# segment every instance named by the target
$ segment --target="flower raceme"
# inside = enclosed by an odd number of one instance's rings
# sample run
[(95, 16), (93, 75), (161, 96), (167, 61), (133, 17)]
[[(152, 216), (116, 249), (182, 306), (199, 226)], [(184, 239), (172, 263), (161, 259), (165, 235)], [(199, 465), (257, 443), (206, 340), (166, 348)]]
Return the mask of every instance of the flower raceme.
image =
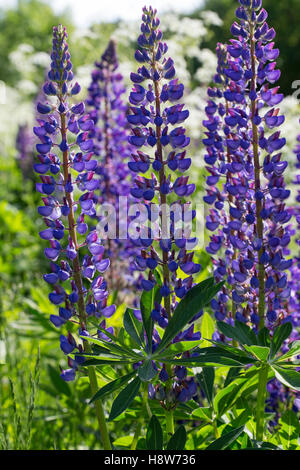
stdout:
[[(86, 103), (89, 116), (94, 125), (91, 126), (90, 135), (94, 143), (93, 150), (98, 159), (98, 166), (94, 169), (100, 184), (97, 194), (96, 208), (103, 212), (106, 207), (111, 208), (116, 217), (115, 222), (118, 228), (121, 223), (126, 225), (126, 215), (123, 221), (120, 212), (120, 197), (124, 198), (127, 206), (133, 198), (130, 194), (130, 189), (132, 174), (128, 167), (128, 162), (132, 148), (128, 142), (129, 128), (126, 118), (127, 105), (123, 101), (122, 96), (126, 90), (123, 83), (123, 78), (118, 69), (118, 61), (115, 41), (111, 39), (99, 62), (94, 63), (96, 67), (92, 73), (92, 80), (88, 90), (88, 95)], [(134, 256), (136, 251), (135, 247), (128, 238), (120, 239), (120, 229), (113, 227), (114, 233), (113, 238), (104, 225), (102, 234), (107, 240), (105, 247), (111, 262), (109, 275), (107, 279), (110, 289), (124, 294), (124, 290), (132, 290), (136, 283), (134, 276)], [(99, 222), (105, 224), (106, 219), (99, 214)], [(123, 228), (127, 232), (127, 226)]]
[[(149, 221), (146, 220), (143, 235), (135, 239), (141, 251), (136, 260), (137, 268), (148, 273), (141, 283), (144, 291), (151, 291), (160, 281), (159, 296), (151, 315), (154, 322), (164, 329), (168, 325), (177, 304), (177, 298), (182, 299), (193, 285), (193, 276), (201, 270), (201, 266), (194, 261), (194, 252), (189, 250), (198, 242), (191, 238), (191, 224), (182, 231), (182, 224), (188, 220), (192, 222), (195, 212), (190, 209), (189, 196), (195, 191), (195, 185), (189, 183), (188, 176), (183, 175), (191, 166), (191, 160), (187, 155), (186, 148), (190, 141), (182, 124), (188, 118), (189, 113), (180, 102), (184, 92), (184, 87), (175, 77), (176, 73), (173, 60), (167, 57), (168, 46), (163, 41), (163, 35), (159, 27), (160, 22), (154, 9), (144, 7), (142, 16), (141, 33), (138, 39), (139, 48), (134, 55), (139, 67), (136, 73), (131, 73), (131, 79), (134, 85), (129, 98), (130, 106), (127, 118), (132, 127), (132, 134), (128, 140), (134, 149), (129, 167), (132, 172), (136, 173), (135, 184), (130, 192), (147, 212)], [(150, 387), (150, 397), (157, 396), (161, 400), (176, 400), (185, 401), (197, 394), (197, 388), (193, 380), (187, 379), (185, 368), (179, 368), (174, 373), (163, 366), (159, 376), (162, 382), (168, 382), (167, 390), (161, 387), (156, 391)], [(194, 333), (194, 324), (177, 336), (176, 341), (199, 339), (199, 333)], [(150, 347), (154, 351), (161, 339), (155, 329)], [(147, 226), (148, 221), (156, 223), (157, 229), (154, 234)], [(187, 276), (182, 280), (179, 275), (179, 269)], [(178, 378), (170, 384), (171, 374)], [(159, 207), (155, 212), (152, 207)], [(157, 270), (162, 274), (157, 277)]]
[(227, 46), (219, 45), (217, 49), (218, 59), (218, 69), (215, 77), (216, 87), (208, 89), (209, 100), (206, 109), (207, 119), (203, 122), (207, 130), (204, 142), (207, 151), (205, 161), (209, 175), (207, 179), (207, 193), (203, 200), (211, 207), (206, 226), (213, 234), (207, 249), (213, 258), (215, 279), (227, 279), (229, 287), (224, 289), (212, 304), (217, 319), (233, 318), (245, 322), (251, 321), (253, 325), (262, 327), (265, 323), (271, 328), (285, 316), (285, 306), (290, 294), (286, 272), (293, 262), (286, 259), (290, 237), (287, 224), (292, 216), (284, 205), (291, 192), (287, 189), (283, 176), (288, 163), (281, 160), (281, 151), (285, 144), (285, 139), (281, 137), (278, 129), (285, 120), (277, 106), (284, 98), (275, 85), (281, 74), (275, 65), (279, 52), (274, 46), (275, 31), (266, 24), (267, 13), (262, 7), (261, 0), (242, 0), (236, 12), (237, 20), (232, 26), (231, 31), (234, 37)]
[[(41, 182), (37, 184), (37, 189), (42, 195), (43, 205), (38, 208), (39, 213), (43, 218), (47, 229), (40, 231), (40, 237), (50, 243), (45, 250), (45, 255), (50, 261), (50, 272), (44, 275), (44, 279), (52, 288), (49, 298), (51, 302), (59, 307), (59, 315), (51, 315), (50, 319), (56, 327), (69, 326), (71, 322), (78, 324), (78, 335), (88, 335), (88, 317), (96, 317), (103, 324), (104, 320), (114, 314), (115, 309), (114, 305), (107, 305), (108, 292), (102, 275), (109, 267), (110, 261), (104, 257), (104, 248), (95, 230), (88, 232), (87, 217), (95, 217), (94, 191), (99, 188), (99, 182), (94, 176), (98, 163), (93, 157), (94, 142), (88, 137), (95, 124), (85, 113), (84, 103), (70, 104), (71, 99), (80, 92), (79, 84), (73, 82), (72, 64), (70, 58), (65, 27), (53, 27), (53, 47), (51, 55), (51, 68), (48, 74), (49, 80), (45, 83), (43, 90), (49, 101), (37, 103), (37, 110), (45, 119), (38, 119), (38, 126), (33, 129), (40, 142), (36, 145), (38, 162), (33, 167), (40, 176)], [(81, 353), (87, 346), (74, 337), (69, 330), (66, 336), (62, 334), (60, 340), (61, 349), (67, 355), (71, 353)], [(63, 370), (61, 375), (64, 380), (73, 380), (82, 359), (77, 355), (74, 359), (68, 358), (69, 369)]]

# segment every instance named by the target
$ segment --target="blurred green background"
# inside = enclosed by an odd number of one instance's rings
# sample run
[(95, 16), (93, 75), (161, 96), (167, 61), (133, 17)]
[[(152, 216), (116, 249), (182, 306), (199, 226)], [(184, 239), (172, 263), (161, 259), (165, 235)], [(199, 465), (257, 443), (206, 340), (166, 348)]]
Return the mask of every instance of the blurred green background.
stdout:
[[(0, 7), (0, 407), (0, 449), (48, 449), (97, 448), (99, 439), (94, 418), (87, 403), (89, 394), (88, 385), (83, 377), (70, 385), (62, 382), (58, 365), (64, 366), (65, 360), (59, 348), (59, 332), (49, 322), (48, 317), (56, 309), (48, 302), (48, 291), (41, 278), (47, 267), (43, 254), (44, 246), (37, 235), (43, 225), (36, 211), (40, 196), (35, 191), (35, 177), (22, 167), (16, 145), (16, 137), (20, 125), (30, 129), (34, 120), (34, 105), (49, 65), (52, 26), (61, 23), (67, 26), (74, 70), (83, 90), (80, 98), (84, 99), (94, 61), (99, 59), (111, 35), (117, 39), (121, 70), (128, 85), (130, 72), (136, 69), (133, 58), (140, 21), (123, 19), (103, 23), (94, 14), (94, 24), (78, 25), (69, 7), (64, 13), (55, 13), (50, 1), (20, 0), (11, 7)], [(216, 43), (229, 40), (237, 0), (205, 0), (193, 3), (194, 7), (189, 13), (173, 12), (160, 15), (163, 29), (180, 78), (184, 82), (187, 92), (185, 100), (191, 112), (188, 125), (192, 141), (193, 171), (191, 178), (197, 185), (197, 198), (201, 199), (204, 180), (201, 140), (207, 86), (211, 83), (216, 65), (215, 51)], [(276, 29), (278, 46), (281, 52), (279, 63), (282, 73), (280, 85), (286, 96), (282, 106), (287, 119), (281, 131), (288, 140), (284, 156), (292, 165), (294, 157), (292, 152), (300, 129), (298, 123), (300, 114), (299, 104), (293, 95), (292, 83), (300, 79), (300, 0), (278, 1), (264, 0), (264, 6), (269, 12), (269, 24)], [(129, 435), (132, 431), (131, 426), (124, 421), (114, 424), (113, 435), (118, 436), (120, 431)], [(206, 265), (208, 261), (204, 248), (201, 255)], [(111, 8), (117, 8), (118, 2), (111, 0)], [(292, 179), (293, 169), (291, 165), (289, 179)]]

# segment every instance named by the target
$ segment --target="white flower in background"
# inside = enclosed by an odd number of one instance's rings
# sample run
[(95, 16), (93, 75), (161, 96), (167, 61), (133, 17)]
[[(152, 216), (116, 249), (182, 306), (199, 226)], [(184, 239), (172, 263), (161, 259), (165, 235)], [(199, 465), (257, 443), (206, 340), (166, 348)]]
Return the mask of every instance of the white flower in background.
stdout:
[(223, 22), (216, 12), (208, 10), (201, 12), (201, 16), (204, 22), (207, 26), (222, 26)]
[(217, 64), (217, 60), (216, 55), (210, 49), (206, 49), (199, 50), (199, 54), (198, 52), (197, 58), (201, 63), (201, 67), (197, 71), (194, 78), (201, 83), (208, 84), (212, 79), (216, 71)]
[(35, 83), (30, 80), (28, 80), (24, 79), (24, 80), (19, 81), (17, 85), (17, 89), (22, 95), (26, 96), (35, 94), (38, 92), (38, 88)]
[(44, 52), (37, 52), (32, 55), (31, 60), (33, 65), (38, 66), (44, 68), (44, 69), (49, 68), (50, 65), (49, 54), (48, 54)]
[(80, 67), (76, 68), (76, 73), (74, 79), (74, 83), (76, 80), (79, 84), (80, 82), (81, 90), (81, 91), (79, 95), (77, 95), (77, 100), (79, 101), (85, 99), (87, 94), (87, 88), (89, 87), (91, 80), (91, 75), (93, 68), (94, 70), (94, 65), (85, 65)]
[(6, 86), (6, 99), (4, 103), (0, 104), (0, 151), (3, 152), (10, 148), (14, 148), (16, 135), (19, 124), (29, 123), (32, 126), (33, 120), (33, 106), (32, 102), (24, 100), (24, 99), (21, 93), (15, 89)]
[(28, 44), (20, 44), (17, 49), (9, 54), (9, 59), (12, 64), (18, 72), (24, 76), (27, 76), (34, 73), (34, 66), (30, 58), (34, 54), (34, 50), (32, 46)]
[(113, 34), (114, 39), (119, 43), (123, 44), (125, 46), (130, 46), (132, 42), (133, 43), (136, 43), (137, 39), (137, 31), (139, 31), (139, 26), (140, 28), (139, 22), (135, 21), (131, 21), (133, 22), (120, 22)]

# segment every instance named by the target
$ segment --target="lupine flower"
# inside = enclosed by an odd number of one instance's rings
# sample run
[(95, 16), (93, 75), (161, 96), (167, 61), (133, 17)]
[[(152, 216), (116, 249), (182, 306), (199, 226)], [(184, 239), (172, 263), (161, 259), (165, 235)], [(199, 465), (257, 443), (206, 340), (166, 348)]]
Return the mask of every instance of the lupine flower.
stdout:
[[(162, 273), (162, 284), (160, 291), (162, 301), (156, 303), (152, 315), (153, 321), (162, 328), (166, 327), (177, 304), (177, 299), (181, 299), (193, 285), (193, 275), (200, 271), (201, 266), (193, 261), (194, 253), (187, 250), (196, 240), (191, 238), (191, 226), (182, 233), (178, 229), (178, 222), (182, 223), (184, 218), (192, 221), (196, 213), (190, 210), (188, 199), (195, 189), (195, 185), (191, 184), (185, 174), (191, 164), (191, 160), (187, 155), (186, 148), (190, 141), (182, 125), (190, 114), (180, 102), (185, 88), (175, 77), (176, 73), (173, 60), (167, 56), (168, 46), (163, 41), (163, 36), (159, 26), (160, 22), (156, 15), (156, 10), (144, 7), (143, 11), (141, 33), (138, 39), (139, 49), (135, 54), (135, 58), (140, 65), (136, 73), (131, 73), (131, 79), (134, 85), (129, 98), (131, 104), (127, 118), (132, 127), (132, 134), (129, 138), (129, 143), (135, 148), (129, 168), (136, 173), (135, 184), (130, 193), (147, 209), (146, 213), (152, 224), (152, 230), (147, 231), (145, 222), (145, 232), (135, 241), (142, 251), (136, 258), (136, 263), (139, 269), (147, 273), (142, 282), (143, 289), (150, 292), (157, 283), (155, 272), (158, 267)], [(194, 384), (181, 376), (178, 368), (178, 378), (172, 388), (159, 386), (153, 394), (160, 400), (165, 400), (169, 403), (177, 400), (186, 401), (196, 393)], [(194, 332), (194, 327), (192, 323), (190, 328), (178, 335), (175, 341), (198, 339), (200, 334)], [(170, 372), (163, 367), (159, 375), (162, 383), (168, 380)], [(152, 350), (156, 348), (160, 341), (158, 333), (154, 331)], [(187, 276), (183, 281), (179, 276), (180, 268)], [(170, 218), (166, 216), (167, 211), (166, 206), (167, 202), (170, 206)], [(160, 214), (156, 205), (151, 202), (157, 199), (160, 205)]]
[[(88, 97), (86, 101), (88, 112), (88, 117), (84, 124), (84, 129), (89, 132), (89, 136), (93, 139), (94, 145), (93, 150), (98, 159), (98, 165), (93, 169), (99, 182), (99, 188), (96, 195), (96, 206), (107, 203), (114, 207), (117, 213), (117, 226), (125, 221), (120, 219), (119, 208), (119, 197), (127, 197), (129, 205), (132, 199), (130, 189), (132, 174), (128, 166), (128, 162), (132, 149), (128, 142), (129, 128), (126, 118), (127, 107), (123, 101), (122, 96), (126, 90), (123, 83), (123, 78), (118, 69), (118, 62), (115, 42), (111, 40), (102, 56), (101, 61), (95, 63), (96, 68), (92, 73), (92, 81), (88, 89)], [(134, 275), (135, 268), (133, 259), (136, 251), (129, 239), (119, 239), (117, 231), (114, 238), (109, 237), (105, 245), (111, 264), (108, 280), (110, 290), (122, 292), (130, 286), (132, 291), (133, 286), (137, 285)]]
[(227, 278), (229, 288), (224, 287), (212, 304), (217, 319), (235, 318), (240, 321), (250, 322), (256, 327), (266, 325), (271, 328), (282, 321), (285, 316), (285, 305), (290, 293), (286, 271), (291, 267), (293, 261), (286, 258), (290, 236), (286, 225), (292, 217), (284, 204), (290, 193), (286, 188), (284, 178), (287, 162), (281, 160), (281, 151), (285, 144), (285, 139), (281, 137), (278, 129), (285, 120), (277, 106), (284, 97), (279, 92), (279, 87), (273, 86), (280, 77), (280, 72), (275, 66), (279, 51), (274, 46), (275, 31), (266, 24), (267, 14), (262, 7), (261, 0), (240, 0), (240, 6), (236, 12), (237, 20), (230, 29), (234, 37), (226, 47), (218, 46), (219, 65), (215, 81), (217, 86), (208, 90), (209, 100), (206, 110), (207, 118), (204, 124), (207, 130), (204, 142), (207, 149), (205, 160), (209, 174), (207, 181), (207, 193), (204, 199), (210, 207), (210, 214), (207, 218), (207, 228), (213, 233), (207, 250), (212, 255), (216, 280)]
[[(290, 321), (293, 326), (293, 330), (289, 339), (285, 341), (282, 350), (283, 354), (287, 352), (289, 343), (300, 340), (299, 332), (300, 320), (300, 298), (299, 294), (300, 276), (300, 263), (299, 252), (294, 259), (293, 264), (290, 269), (290, 276), (289, 281), (290, 295), (285, 307), (286, 311), (286, 320)], [(282, 385), (278, 380), (274, 379), (268, 385), (269, 396), (267, 402), (267, 411), (275, 413), (275, 419), (269, 424), (273, 426), (277, 425), (282, 411), (282, 403), (286, 405), (287, 402), (293, 403), (294, 412), (298, 412), (300, 408), (300, 394)], [(296, 228), (291, 224), (290, 231), (290, 236), (297, 235), (296, 242), (298, 246), (300, 245), (298, 237), (300, 226), (299, 210), (300, 192), (298, 188), (295, 203), (295, 206), (290, 208), (290, 211), (294, 216), (296, 223)], [(296, 174), (293, 183), (298, 187), (300, 183), (299, 175), (296, 173), (300, 168), (300, 145), (298, 143), (294, 151), (296, 158), (296, 166), (295, 164)], [(298, 142), (300, 142), (300, 135), (298, 138)]]
[(34, 142), (34, 137), (32, 134), (32, 128), (27, 124), (19, 125), (19, 126), (16, 138), (16, 148), (18, 152), (17, 157), (18, 164), (22, 172), (24, 178), (28, 179), (32, 178), (32, 169), (34, 161), (34, 154), (33, 150)]
[[(41, 192), (44, 205), (39, 207), (38, 211), (45, 221), (46, 229), (40, 232), (41, 238), (48, 241), (50, 246), (45, 249), (45, 255), (50, 261), (50, 272), (44, 275), (44, 279), (51, 287), (52, 291), (49, 295), (50, 301), (59, 307), (58, 315), (51, 315), (50, 320), (57, 328), (71, 321), (79, 325), (78, 335), (87, 335), (87, 320), (90, 315), (100, 320), (114, 313), (115, 306), (106, 307), (108, 294), (102, 274), (109, 268), (109, 260), (103, 257), (104, 249), (95, 230), (88, 233), (87, 217), (95, 215), (94, 193), (99, 187), (99, 181), (94, 178), (93, 161), (97, 167), (97, 161), (93, 160), (93, 142), (86, 131), (86, 122), (85, 107), (83, 103), (70, 104), (69, 96), (75, 96), (80, 90), (79, 85), (73, 81), (72, 65), (67, 42), (67, 34), (65, 28), (59, 26), (53, 28), (53, 47), (51, 55), (51, 68), (48, 74), (48, 79), (43, 88), (44, 94), (53, 99), (37, 103), (37, 111), (45, 117), (38, 120), (38, 126), (33, 129), (40, 142), (36, 146), (38, 154), (34, 169), (40, 176), (41, 182), (37, 184), (37, 191)], [(81, 352), (87, 347), (69, 332), (67, 336), (61, 335), (60, 340), (61, 349), (66, 354)], [(73, 380), (83, 357), (75, 355), (75, 359), (68, 358), (69, 369), (62, 371), (61, 377), (65, 380)], [(82, 195), (75, 199), (75, 189)]]

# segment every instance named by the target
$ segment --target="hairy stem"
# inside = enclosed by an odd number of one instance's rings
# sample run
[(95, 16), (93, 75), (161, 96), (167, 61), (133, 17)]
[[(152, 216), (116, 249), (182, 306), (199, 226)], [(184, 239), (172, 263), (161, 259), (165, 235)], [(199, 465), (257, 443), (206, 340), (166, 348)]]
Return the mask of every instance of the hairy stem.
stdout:
[(264, 435), (264, 428), (265, 422), (264, 417), (265, 407), (265, 403), (267, 392), (267, 387), (269, 367), (268, 365), (263, 365), (260, 370), (259, 374), (258, 393), (257, 397), (256, 414), (256, 441), (263, 441)]
[(173, 409), (168, 409), (170, 410), (165, 410), (166, 423), (166, 427), (167, 437), (170, 438), (174, 433), (174, 413)]
[[(73, 276), (78, 292), (78, 312), (81, 328), (86, 329), (87, 317), (85, 309), (84, 290), (83, 285), (79, 255), (79, 248), (77, 239), (76, 228), (73, 204), (73, 197), (71, 193), (65, 191), (65, 195), (67, 200), (70, 211), (68, 215), (68, 225), (70, 237), (71, 237), (76, 248), (77, 254), (73, 262)], [(103, 445), (105, 450), (110, 450), (111, 448), (103, 407), (101, 401), (97, 400), (95, 405), (98, 422)], [(96, 374), (93, 367), (88, 367), (88, 373), (92, 395), (96, 393), (98, 389)], [(69, 158), (67, 150), (63, 152), (63, 163), (64, 187), (67, 183), (69, 178)], [(60, 114), (61, 120), (61, 136), (63, 141), (67, 141), (67, 135), (66, 118), (64, 113)], [(85, 352), (92, 352), (89, 345), (85, 340), (84, 347)], [(60, 94), (60, 100), (62, 100), (62, 96)]]
[[(257, 109), (257, 100), (251, 100), (251, 113), (253, 149), (255, 176), (255, 193), (261, 190), (260, 171), (259, 151), (258, 140), (258, 128), (254, 121)], [(258, 253), (259, 260), (258, 261), (259, 296), (258, 307), (258, 314), (260, 319), (259, 328), (264, 328), (265, 310), (265, 270), (264, 266), (260, 261), (263, 251), (263, 243), (262, 246)], [(252, 79), (251, 80), (251, 91), (256, 91), (256, 83), (257, 79), (255, 50), (254, 27), (252, 23), (250, 25), (250, 36), (251, 58)], [(261, 216), (262, 207), (262, 203), (260, 199), (256, 197), (256, 233), (258, 238), (263, 242), (263, 231), (264, 229), (263, 224), (263, 220)]]

